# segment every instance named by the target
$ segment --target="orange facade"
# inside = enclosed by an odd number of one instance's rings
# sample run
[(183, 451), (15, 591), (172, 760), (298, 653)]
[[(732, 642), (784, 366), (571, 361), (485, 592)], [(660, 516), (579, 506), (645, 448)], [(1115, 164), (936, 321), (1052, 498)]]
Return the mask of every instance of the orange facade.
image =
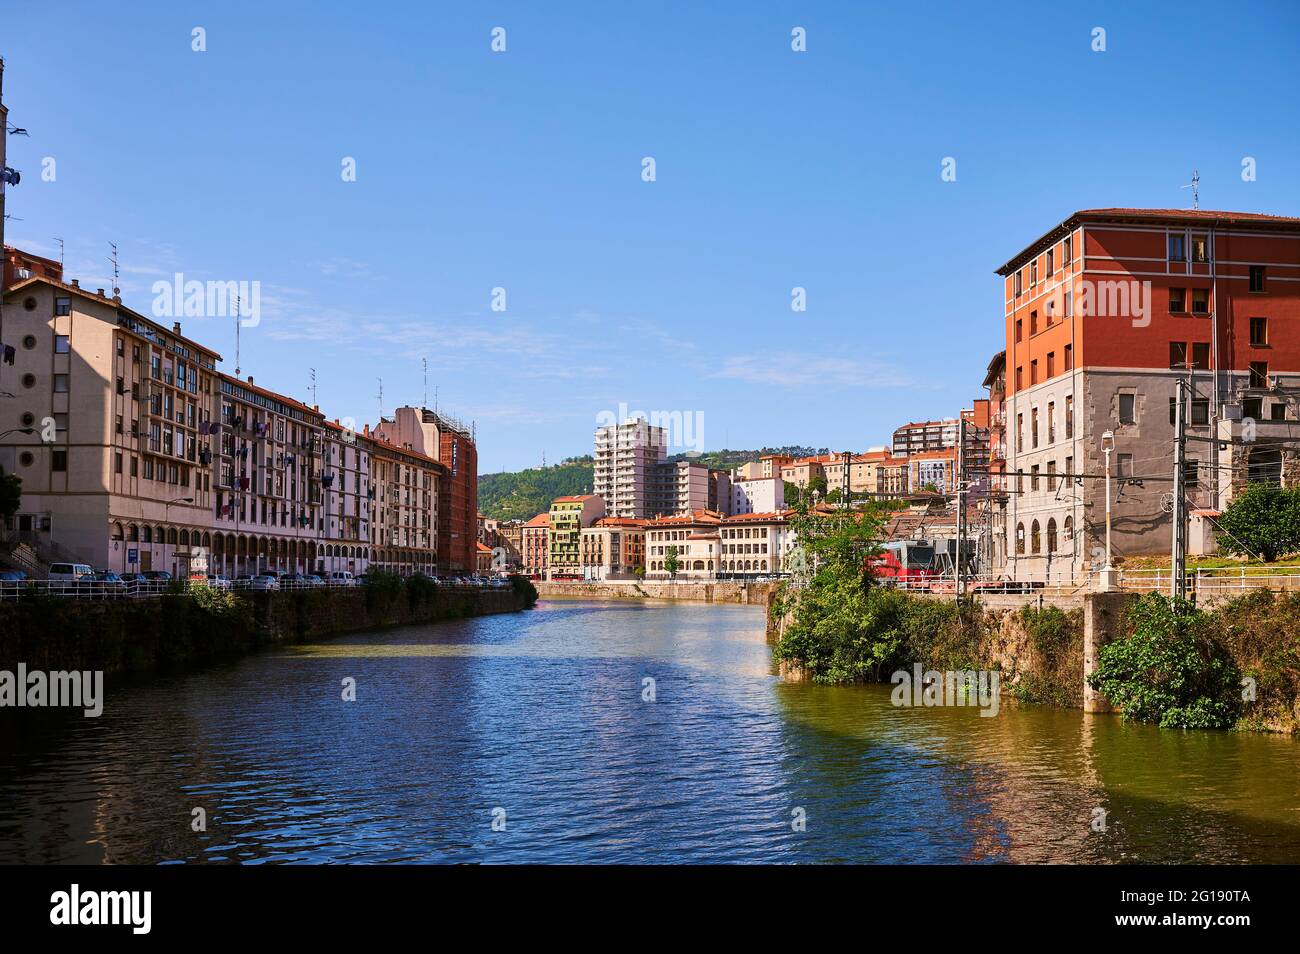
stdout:
[(1270, 373), (1300, 369), (1300, 219), (1236, 213), (1166, 210), (1093, 210), (1076, 213), (998, 270), (1004, 277), (1007, 394), (1013, 394), (1081, 366), (1162, 369), (1187, 365), (1229, 371)]

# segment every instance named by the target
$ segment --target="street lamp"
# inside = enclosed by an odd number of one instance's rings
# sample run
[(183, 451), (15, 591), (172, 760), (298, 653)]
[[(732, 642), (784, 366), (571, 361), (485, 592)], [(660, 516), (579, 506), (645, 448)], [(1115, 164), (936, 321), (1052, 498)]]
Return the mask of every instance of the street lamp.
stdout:
[(3, 438), (11, 434), (20, 433), (30, 435), (35, 433), (35, 429), (30, 427), (19, 427), (17, 428), (13, 428), (0, 432), (0, 438)]
[(1102, 570), (1099, 589), (1104, 592), (1110, 592), (1116, 589), (1115, 571), (1112, 562), (1111, 530), (1112, 520), (1111, 456), (1114, 445), (1114, 431), (1106, 430), (1102, 435), (1105, 469), (1106, 491), (1105, 496), (1106, 544), (1105, 548), (1106, 556), (1105, 566)]

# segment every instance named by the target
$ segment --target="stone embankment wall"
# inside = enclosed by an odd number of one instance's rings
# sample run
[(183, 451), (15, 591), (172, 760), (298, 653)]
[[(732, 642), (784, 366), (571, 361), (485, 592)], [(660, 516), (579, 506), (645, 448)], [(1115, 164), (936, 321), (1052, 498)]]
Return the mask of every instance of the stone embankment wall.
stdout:
[(566, 582), (538, 581), (536, 585), (542, 599), (653, 600), (742, 604), (767, 606), (778, 583), (733, 581), (711, 582)]
[(218, 612), (205, 607), (188, 594), (170, 594), (151, 599), (93, 601), (43, 597), (22, 598), (0, 602), (0, 670), (14, 671), (20, 661), (30, 670), (101, 670), (112, 673), (197, 664), (233, 657), (267, 645), (295, 643), (360, 630), (516, 611), (526, 607), (526, 598), (511, 589), (441, 589), (417, 594), (403, 588), (391, 593), (360, 587), (240, 594)]

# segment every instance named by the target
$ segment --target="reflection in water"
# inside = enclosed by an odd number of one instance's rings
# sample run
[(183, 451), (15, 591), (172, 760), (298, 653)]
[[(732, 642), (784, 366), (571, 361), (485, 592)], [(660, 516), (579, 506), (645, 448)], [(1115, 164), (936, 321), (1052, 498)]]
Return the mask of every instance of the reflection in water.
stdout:
[[(0, 711), (0, 862), (537, 861), (949, 862), (1300, 861), (1300, 746), (1279, 737), (1168, 731), (1125, 725), (1113, 717), (1004, 704), (1000, 716), (982, 719), (974, 708), (893, 708), (888, 686), (828, 687), (781, 682), (772, 675), (761, 612), (750, 607), (560, 603), (525, 613), (371, 633), (254, 656), (225, 667), (110, 686), (104, 715), (96, 720), (24, 709)], [(341, 702), (341, 680), (357, 679), (358, 701)], [(191, 811), (207, 811), (208, 831), (191, 831)], [(643, 678), (655, 679), (656, 702), (642, 702)], [(493, 809), (506, 812), (506, 831), (492, 831)], [(1095, 809), (1106, 810), (1106, 832), (1091, 828)], [(806, 831), (791, 830), (796, 807), (806, 812)]]

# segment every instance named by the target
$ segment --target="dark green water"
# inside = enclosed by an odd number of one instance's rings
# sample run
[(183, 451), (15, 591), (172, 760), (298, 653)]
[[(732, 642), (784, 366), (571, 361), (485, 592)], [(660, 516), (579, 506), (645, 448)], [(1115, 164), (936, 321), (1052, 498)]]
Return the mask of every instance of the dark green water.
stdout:
[[(361, 635), (251, 657), (225, 667), (112, 687), (102, 718), (0, 709), (0, 862), (1086, 862), (1300, 862), (1300, 744), (1280, 737), (1168, 731), (1125, 725), (1114, 717), (1004, 705), (994, 719), (969, 708), (894, 708), (887, 687), (831, 688), (780, 682), (771, 671), (761, 611), (747, 607), (552, 603), (527, 613)], [(357, 702), (340, 700), (343, 678), (357, 679)], [(190, 830), (195, 807), (207, 811), (207, 832)], [(642, 701), (645, 678), (654, 678), (656, 702)], [(1097, 808), (1106, 810), (1106, 832), (1091, 827)], [(495, 809), (504, 810), (505, 830), (492, 829)], [(807, 830), (791, 826), (800, 808)]]

